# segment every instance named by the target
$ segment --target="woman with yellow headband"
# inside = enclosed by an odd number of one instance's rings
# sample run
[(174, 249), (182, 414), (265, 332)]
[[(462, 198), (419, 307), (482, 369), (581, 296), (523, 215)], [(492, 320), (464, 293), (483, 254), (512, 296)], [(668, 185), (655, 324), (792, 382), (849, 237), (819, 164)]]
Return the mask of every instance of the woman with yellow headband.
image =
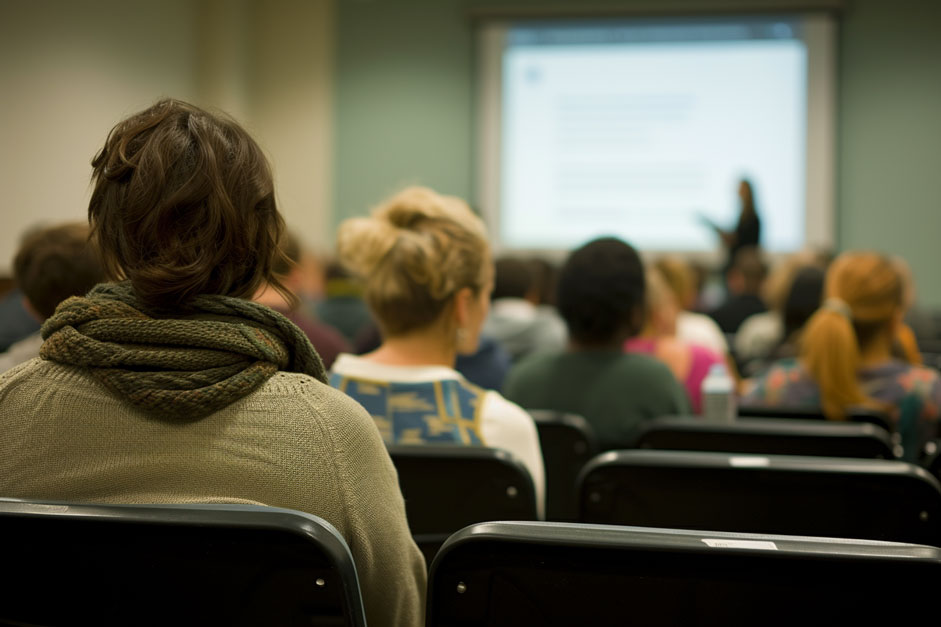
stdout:
[(902, 435), (907, 457), (913, 457), (926, 440), (937, 435), (941, 396), (941, 379), (937, 371), (913, 364), (914, 358), (898, 359), (896, 346), (907, 346), (907, 329), (903, 323), (903, 279), (891, 260), (879, 254), (867, 252), (848, 252), (837, 258), (827, 272), (824, 304), (808, 321), (802, 333), (798, 359), (778, 362), (754, 383), (743, 402), (754, 404), (821, 407), (828, 419), (843, 420), (849, 407), (865, 407), (886, 411)]

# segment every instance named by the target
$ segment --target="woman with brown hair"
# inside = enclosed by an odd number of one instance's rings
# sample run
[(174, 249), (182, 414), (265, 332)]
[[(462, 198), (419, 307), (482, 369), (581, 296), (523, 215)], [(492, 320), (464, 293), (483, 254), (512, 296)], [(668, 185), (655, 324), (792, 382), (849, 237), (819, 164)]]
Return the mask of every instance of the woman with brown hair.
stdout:
[(705, 347), (676, 338), (676, 325), (679, 308), (675, 295), (656, 268), (648, 268), (646, 272), (646, 316), (644, 325), (639, 334), (627, 340), (624, 345), (624, 351), (651, 355), (669, 367), (674, 376), (685, 388), (694, 414), (702, 414), (702, 383), (713, 365), (725, 363), (722, 356)]
[(487, 315), (494, 274), (484, 224), (461, 199), (440, 195), (428, 188), (411, 187), (390, 198), (367, 217), (349, 219), (339, 226), (338, 251), (341, 262), (365, 281), (365, 298), (381, 330), (382, 342), (377, 349), (363, 356), (341, 355), (333, 366), (331, 383), (360, 402), (371, 412), (387, 444), (451, 444), (485, 446), (506, 449), (523, 463), (532, 476), (540, 509), (544, 492), (544, 462), (534, 421), (526, 412), (497, 393), (470, 384), (454, 368), (458, 354), (472, 354), (477, 350), (481, 328)]
[(801, 335), (798, 359), (778, 361), (765, 375), (756, 381), (744, 402), (798, 406), (820, 406), (828, 419), (843, 420), (849, 408), (860, 406), (884, 410), (890, 414), (902, 436), (907, 457), (914, 458), (921, 443), (937, 435), (939, 414), (941, 410), (941, 376), (935, 371), (893, 357), (893, 346), (903, 326), (903, 280), (893, 262), (880, 254), (865, 252), (849, 252), (838, 257), (827, 271), (824, 292), (824, 304), (807, 322)]
[(376, 625), (422, 625), (425, 564), (410, 535), (394, 469), (371, 419), (359, 405), (327, 385), (322, 361), (300, 330), (280, 314), (248, 300), (263, 284), (287, 292), (273, 270), (284, 225), (275, 205), (272, 177), (266, 159), (253, 139), (235, 121), (178, 101), (166, 100), (117, 124), (92, 163), (94, 186), (88, 210), (92, 231), (113, 282), (97, 286), (85, 297), (66, 300), (44, 324), (41, 356), (0, 376), (0, 496), (112, 503), (255, 503), (301, 510), (325, 518), (347, 539), (356, 563), (369, 622)]

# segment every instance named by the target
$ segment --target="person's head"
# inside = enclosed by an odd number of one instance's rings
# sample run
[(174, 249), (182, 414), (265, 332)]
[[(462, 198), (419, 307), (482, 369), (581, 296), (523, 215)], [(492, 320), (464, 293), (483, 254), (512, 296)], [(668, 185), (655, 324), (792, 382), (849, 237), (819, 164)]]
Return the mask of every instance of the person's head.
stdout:
[(820, 267), (811, 265), (798, 268), (792, 279), (781, 309), (784, 323), (784, 339), (789, 338), (803, 327), (820, 306), (823, 295), (825, 274)]
[(784, 311), (787, 300), (793, 284), (798, 273), (807, 268), (816, 268), (822, 277), (826, 267), (819, 254), (811, 250), (803, 250), (789, 255), (777, 261), (771, 269), (762, 285), (761, 292), (762, 299), (771, 310), (781, 313)]
[(687, 310), (692, 309), (698, 297), (700, 287), (697, 286), (695, 274), (690, 264), (680, 257), (674, 256), (667, 256), (656, 261), (655, 266), (673, 293), (681, 309)]
[(741, 179), (739, 183), (738, 194), (741, 201), (741, 211), (743, 216), (749, 216), (756, 213), (754, 194), (753, 187), (749, 179)]
[(532, 296), (534, 285), (536, 279), (533, 264), (516, 257), (502, 257), (495, 260), (495, 275), (493, 292), (491, 296), (492, 300), (504, 298), (516, 298), (523, 299)]
[(559, 271), (557, 265), (542, 257), (535, 257), (530, 260), (531, 262), (534, 274), (534, 284), (532, 292), (532, 300), (538, 305), (556, 306), (557, 300), (557, 287)]
[(96, 250), (89, 240), (90, 229), (86, 224), (70, 223), (59, 226), (32, 231), (22, 242), (13, 263), (15, 281), (25, 297), (30, 308), (42, 321), (51, 316), (60, 302), (71, 296), (85, 295), (94, 285), (106, 279)]
[(637, 334), (641, 329), (644, 319), (645, 287), (644, 267), (635, 249), (620, 239), (608, 237), (591, 241), (571, 253), (560, 272), (558, 288), (558, 309), (568, 327), (570, 337), (576, 345), (583, 348), (620, 346), (626, 339)]
[[(322, 293), (323, 279), (323, 272), (318, 259), (311, 253), (304, 249), (296, 235), (289, 229), (284, 229), (279, 246), (282, 254), (276, 257), (272, 265), (272, 271), (286, 289), (297, 297), (314, 298)], [(297, 304), (288, 302), (289, 305)]]
[(825, 280), (823, 306), (808, 320), (801, 337), (801, 359), (819, 386), (824, 411), (829, 417), (842, 418), (847, 408), (856, 405), (870, 405), (874, 402), (861, 391), (857, 378), (862, 353), (880, 342), (885, 343), (887, 355), (896, 331), (901, 322), (903, 307), (903, 281), (891, 260), (877, 253), (865, 252), (848, 252), (839, 256), (828, 269)]
[(674, 336), (676, 331), (676, 322), (680, 309), (675, 295), (660, 272), (654, 266), (646, 271), (646, 318), (645, 333), (654, 336)]
[(733, 294), (759, 294), (766, 273), (766, 269), (760, 251), (757, 247), (748, 246), (742, 248), (736, 252), (733, 263), (728, 272), (726, 278), (729, 291)]
[(164, 309), (182, 308), (197, 295), (206, 294), (251, 298), (266, 281), (281, 292), (287, 292), (271, 268), (280, 253), (278, 246), (284, 224), (276, 208), (271, 172), (263, 152), (245, 130), (231, 119), (176, 100), (164, 100), (114, 126), (100, 152), (93, 158), (93, 189), (89, 207), (89, 220), (107, 272), (114, 279), (129, 279), (139, 300), (152, 307)]
[(477, 348), (480, 329), (487, 314), (493, 281), (493, 268), (484, 224), (463, 201), (454, 197), (444, 196), (424, 187), (410, 187), (393, 196), (373, 211), (370, 217), (351, 218), (340, 224), (337, 246), (340, 261), (353, 273), (363, 278), (365, 285), (365, 300), (375, 316), (385, 338), (403, 337), (418, 333), (429, 334), (456, 348), (458, 354), (472, 354)]

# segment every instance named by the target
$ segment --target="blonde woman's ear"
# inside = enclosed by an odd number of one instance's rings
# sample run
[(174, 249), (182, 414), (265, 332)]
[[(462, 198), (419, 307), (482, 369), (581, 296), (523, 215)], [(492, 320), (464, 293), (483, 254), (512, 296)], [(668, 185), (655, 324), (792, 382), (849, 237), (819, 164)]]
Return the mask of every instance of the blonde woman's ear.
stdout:
[(468, 287), (464, 287), (456, 292), (454, 298), (454, 314), (457, 328), (462, 328), (467, 327), (471, 321), (472, 313), (471, 309), (474, 303), (474, 293), (472, 289)]

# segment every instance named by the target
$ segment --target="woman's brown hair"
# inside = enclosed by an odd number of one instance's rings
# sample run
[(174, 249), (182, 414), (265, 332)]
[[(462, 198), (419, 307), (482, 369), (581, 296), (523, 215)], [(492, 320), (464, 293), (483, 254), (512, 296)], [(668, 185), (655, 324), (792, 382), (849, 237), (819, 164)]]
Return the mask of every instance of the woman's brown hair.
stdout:
[(281, 292), (288, 293), (272, 270), (284, 224), (276, 208), (270, 166), (258, 145), (239, 124), (224, 115), (210, 113), (185, 102), (167, 99), (124, 120), (112, 129), (103, 148), (92, 161), (94, 187), (89, 206), (89, 220), (106, 269), (112, 279), (129, 279), (139, 299), (151, 307), (166, 309), (181, 307), (198, 294), (215, 294), (249, 298), (266, 281)]
[(858, 370), (861, 364), (861, 350), (891, 323), (894, 317), (901, 311), (903, 290), (901, 277), (890, 260), (880, 254), (864, 252), (849, 252), (838, 257), (828, 269), (824, 291), (825, 303), (808, 321), (802, 333), (800, 354), (802, 362), (819, 386), (823, 411), (829, 419), (843, 419), (847, 409), (853, 406), (885, 407), (864, 394), (858, 383)]

